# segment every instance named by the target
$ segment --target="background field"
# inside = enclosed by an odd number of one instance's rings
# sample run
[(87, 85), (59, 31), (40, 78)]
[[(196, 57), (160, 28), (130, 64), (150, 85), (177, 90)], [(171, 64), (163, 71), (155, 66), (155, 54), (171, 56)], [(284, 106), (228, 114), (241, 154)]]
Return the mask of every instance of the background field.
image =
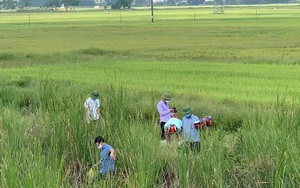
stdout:
[[(0, 151), (1, 155), (0, 166), (1, 186), (6, 187), (82, 187), (87, 186), (94, 187), (168, 187), (172, 184), (176, 187), (292, 187), (299, 185), (299, 139), (298, 132), (300, 120), (299, 115), (299, 36), (300, 18), (298, 6), (273, 6), (226, 7), (225, 14), (213, 14), (213, 7), (187, 8), (155, 9), (155, 23), (150, 22), (150, 10), (143, 9), (128, 11), (85, 11), (46, 13), (22, 13), (0, 12), (0, 77), (1, 81), (0, 92)], [(201, 154), (195, 155), (182, 148), (178, 150), (175, 144), (161, 149), (159, 138), (159, 130), (156, 124), (157, 114), (155, 106), (164, 92), (170, 92), (174, 97), (171, 104), (181, 110), (184, 105), (191, 105), (198, 116), (210, 115), (214, 116), (214, 128), (201, 131), (202, 147)], [(117, 172), (113, 181), (105, 180), (88, 184), (85, 174), (91, 164), (96, 162), (99, 156), (92, 140), (98, 135), (103, 135), (117, 151)], [(91, 91), (97, 89), (101, 94), (103, 120), (97, 125), (87, 125), (83, 122), (84, 117), (82, 104)]]

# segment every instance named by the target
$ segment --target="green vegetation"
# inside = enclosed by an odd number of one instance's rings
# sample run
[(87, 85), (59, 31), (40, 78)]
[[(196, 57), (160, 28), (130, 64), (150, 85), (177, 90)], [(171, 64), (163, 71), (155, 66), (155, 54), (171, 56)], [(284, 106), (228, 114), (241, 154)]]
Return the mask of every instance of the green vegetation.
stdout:
[[(0, 154), (0, 187), (172, 187), (257, 187), (296, 187), (300, 184), (299, 147), (300, 110), (299, 105), (299, 39), (298, 35), (299, 21), (298, 6), (277, 6), (247, 7), (226, 7), (224, 15), (214, 14), (212, 8), (203, 7), (196, 9), (155, 9), (155, 23), (151, 24), (149, 10), (142, 9), (129, 11), (91, 11), (40, 13), (18, 13), (0, 12)], [(198, 116), (210, 115), (214, 117), (214, 128), (201, 130), (201, 154), (195, 155), (185, 148), (178, 149), (176, 143), (161, 147), (159, 137), (159, 127), (156, 123), (157, 118), (156, 105), (163, 92), (169, 92), (175, 97), (171, 104), (181, 110), (184, 105), (191, 105)], [(102, 181), (87, 182), (86, 175), (89, 169), (89, 165), (98, 162), (99, 153), (92, 140), (100, 134), (117, 150), (116, 174), (113, 180), (106, 179)], [(102, 119), (98, 124), (85, 125), (83, 103), (89, 93), (95, 89), (100, 91)]]

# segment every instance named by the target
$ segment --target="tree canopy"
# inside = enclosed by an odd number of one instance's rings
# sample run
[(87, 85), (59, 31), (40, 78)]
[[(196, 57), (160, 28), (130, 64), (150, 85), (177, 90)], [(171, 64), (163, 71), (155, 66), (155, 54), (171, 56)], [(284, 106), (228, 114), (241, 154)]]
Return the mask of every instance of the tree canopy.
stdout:
[(133, 0), (118, 0), (114, 2), (113, 0), (111, 7), (113, 9), (119, 9), (123, 8), (123, 9), (127, 8), (131, 8), (131, 3), (132, 5)]

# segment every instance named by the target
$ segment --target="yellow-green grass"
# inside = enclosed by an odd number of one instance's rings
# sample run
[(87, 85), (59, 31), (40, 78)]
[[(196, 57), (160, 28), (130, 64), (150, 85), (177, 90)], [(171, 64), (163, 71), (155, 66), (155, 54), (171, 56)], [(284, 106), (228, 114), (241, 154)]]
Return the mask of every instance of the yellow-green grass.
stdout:
[[(191, 95), (245, 102), (274, 102), (278, 93), (285, 93), (290, 100), (294, 100), (298, 92), (297, 84), (299, 67), (299, 45), (298, 29), (300, 25), (297, 6), (282, 6), (278, 5), (276, 10), (271, 6), (254, 7), (250, 6), (232, 6), (227, 8), (225, 14), (212, 14), (211, 9), (202, 7), (195, 9), (160, 9), (156, 11), (156, 23), (149, 23), (149, 11), (144, 9), (132, 11), (109, 11), (88, 12), (84, 11), (72, 12), (38, 13), (30, 14), (31, 25), (27, 24), (30, 15), (26, 13), (2, 13), (0, 18), (1, 32), (0, 66), (4, 67), (25, 66), (44, 64), (56, 64), (22, 69), (3, 69), (1, 76), (38, 76), (47, 74), (56, 79), (78, 80), (82, 82), (95, 83), (104, 82), (115, 84), (116, 79), (132, 89), (144, 91), (174, 90), (174, 93), (184, 95), (187, 90)], [(164, 82), (163, 75), (168, 78)], [(85, 76), (92, 75), (93, 79)]]
[[(4, 67), (25, 66), (44, 64), (56, 64), (22, 69), (1, 69), (1, 76), (38, 76), (46, 74), (55, 79), (77, 80), (81, 82), (95, 83), (104, 82), (110, 83), (120, 82), (135, 90), (148, 91), (173, 90), (176, 94), (184, 95), (188, 91), (191, 95), (245, 102), (260, 102), (275, 103), (277, 94), (285, 93), (291, 102), (298, 93), (299, 45), (298, 29), (300, 25), (297, 6), (282, 6), (278, 5), (275, 11), (273, 6), (259, 7), (256, 18), (256, 7), (227, 7), (225, 14), (213, 14), (210, 8), (157, 10), (155, 23), (149, 23), (149, 10), (124, 11), (72, 12), (38, 13), (30, 14), (31, 25), (28, 24), (29, 13), (2, 13), (0, 18), (1, 32), (0, 66)], [(87, 74), (94, 78), (87, 77)], [(163, 74), (167, 79), (162, 78)]]
[(300, 91), (299, 85), (299, 77), (300, 67), (296, 65), (249, 64), (232, 63), (234, 64), (218, 63), (196, 62), (147, 62), (128, 60), (119, 61), (113, 60), (109, 61), (103, 62), (93, 62), (77, 63), (67, 62), (63, 64), (59, 64), (20, 68), (4, 69), (0, 70), (1, 77), (10, 77), (14, 79), (22, 79), (22, 77), (33, 77), (37, 79), (47, 78), (57, 80), (75, 81), (81, 83), (94, 85), (99, 84), (103, 85), (108, 84), (117, 85), (122, 84), (135, 91), (145, 92), (150, 91), (157, 92), (162, 91), (166, 92), (171, 90), (174, 95), (189, 96), (214, 99), (219, 101), (226, 100), (245, 103), (250, 102), (270, 104), (276, 103), (278, 94), (285, 95), (287, 99), (298, 103), (297, 98)]
[[(54, 56), (53, 53), (63, 53), (93, 47), (140, 58), (159, 58), (193, 60), (199, 61), (208, 60), (232, 62), (269, 63), (295, 63), (299, 62), (298, 54), (299, 50), (299, 39), (297, 31), (299, 27), (299, 16), (296, 9), (279, 8), (275, 10), (269, 7), (259, 9), (256, 19), (256, 9), (250, 7), (242, 9), (228, 8), (225, 14), (212, 14), (212, 9), (192, 9), (158, 10), (155, 14), (155, 24), (150, 22), (149, 10), (134, 11), (78, 12), (36, 13), (30, 14), (30, 27), (29, 23), (29, 13), (2, 13), (0, 18), (1, 48), (0, 54), (12, 53), (21, 58), (25, 56), (46, 55)], [(20, 61), (27, 61), (26, 58)]]
[[(299, 39), (298, 35), (299, 19), (297, 7), (278, 6), (275, 11), (273, 5), (257, 7), (228, 7), (223, 14), (212, 14), (212, 9), (161, 9), (155, 12), (155, 24), (150, 23), (149, 10), (129, 11), (68, 12), (30, 14), (31, 22), (29, 27), (28, 13), (0, 13), (0, 154), (0, 187), (163, 187), (167, 185), (179, 187), (296, 187), (300, 184), (299, 173), (299, 102)], [(178, 108), (178, 115), (182, 118), (181, 110), (186, 104), (193, 107), (193, 113), (199, 116), (212, 115), (214, 124), (212, 128), (201, 131), (201, 153), (195, 155), (186, 148), (177, 149), (177, 143), (164, 147), (160, 145), (159, 130), (156, 120), (158, 115), (155, 108), (163, 92), (169, 92), (174, 96), (170, 104)], [(92, 140), (100, 134), (116, 149), (117, 159), (117, 168), (114, 180), (94, 181), (92, 185), (85, 181), (89, 164), (96, 163), (99, 159), (99, 153)], [(102, 119), (99, 124), (85, 125), (83, 103), (92, 90), (100, 90)]]
[[(1, 174), (1, 187), (34, 187), (42, 185), (48, 187), (152, 187), (162, 187), (167, 184), (177, 187), (232, 187), (236, 186), (245, 187), (252, 187), (263, 184), (269, 187), (274, 185), (288, 187), (294, 187), (299, 184), (299, 147), (299, 109), (286, 106), (280, 98), (274, 107), (262, 108), (258, 107), (250, 108), (236, 106), (236, 111), (229, 111), (229, 120), (225, 111), (216, 111), (208, 115), (214, 115), (214, 127), (201, 131), (201, 154), (194, 154), (184, 147), (177, 150), (177, 142), (166, 146), (160, 145), (159, 134), (159, 127), (155, 122), (155, 105), (161, 96), (152, 96), (152, 92), (144, 93), (143, 97), (137, 90), (135, 95), (130, 95), (131, 90), (113, 87), (105, 88), (101, 85), (95, 86), (68, 81), (68, 82), (45, 80), (36, 81), (28, 79), (18, 80), (1, 80), (0, 143), (0, 149), (2, 156), (0, 160)], [(114, 180), (95, 180), (92, 185), (87, 183), (85, 174), (89, 169), (88, 165), (99, 161), (99, 152), (92, 141), (97, 135), (101, 135), (116, 149), (117, 159), (117, 168)], [(84, 110), (82, 106), (88, 91), (96, 88), (101, 91), (101, 103), (102, 121), (88, 125), (84, 123)], [(200, 103), (193, 100), (192, 96), (187, 92), (185, 98), (185, 102), (192, 102), (193, 107)], [(225, 132), (225, 121), (240, 128)], [(29, 98), (32, 102), (32, 108), (28, 107), (25, 103)], [(239, 117), (244, 109), (248, 109), (244, 116)], [(175, 95), (173, 104), (180, 99)], [(200, 111), (195, 108), (193, 112), (198, 115)], [(144, 116), (146, 112), (150, 112), (148, 118)], [(211, 106), (201, 106), (205, 108), (211, 108)], [(149, 101), (155, 102), (149, 106)], [(220, 105), (218, 109), (224, 107)]]

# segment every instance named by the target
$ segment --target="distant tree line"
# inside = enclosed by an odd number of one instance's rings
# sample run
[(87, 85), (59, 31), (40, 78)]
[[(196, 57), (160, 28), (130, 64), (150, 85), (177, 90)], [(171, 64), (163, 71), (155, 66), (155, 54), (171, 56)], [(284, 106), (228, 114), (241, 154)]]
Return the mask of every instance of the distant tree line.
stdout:
[[(131, 6), (150, 6), (150, 0), (102, 0), (98, 1), (94, 0), (0, 0), (0, 9), (8, 9), (23, 8), (32, 6), (37, 7), (51, 7), (51, 10), (55, 11), (60, 6), (64, 5), (64, 6), (67, 11), (70, 7), (81, 6), (88, 6), (101, 5), (105, 7), (109, 6), (113, 9), (120, 9), (131, 8)], [(235, 4), (276, 4), (299, 3), (300, 0), (215, 0), (213, 1), (209, 1), (213, 4), (222, 4), (226, 5)], [(179, 5), (177, 6), (184, 5), (200, 5), (204, 4), (205, 0), (167, 0), (163, 1), (157, 2), (156, 1), (155, 6), (170, 6)]]
[(32, 5), (31, 0), (21, 0), (17, 1), (13, 0), (0, 0), (0, 8), (3, 9), (15, 9), (17, 7), (28, 7)]
[[(212, 4), (222, 4), (227, 5), (246, 4), (279, 4), (296, 3), (300, 3), (300, 0), (216, 0), (212, 1), (208, 1)], [(155, 4), (165, 6), (171, 5), (174, 6), (174, 5), (178, 5), (178, 6), (182, 5), (186, 6), (187, 5), (200, 5), (205, 4), (205, 0), (167, 0), (164, 2), (159, 2)], [(135, 0), (134, 3), (135, 6), (142, 6), (147, 5), (148, 1), (142, 0)]]
[(70, 10), (70, 7), (83, 6), (90, 6), (101, 5), (105, 7), (109, 6), (113, 9), (120, 9), (131, 8), (131, 7), (133, 0), (102, 0), (98, 1), (94, 0), (0, 0), (0, 9), (7, 9), (24, 8), (32, 6), (35, 7), (49, 7), (51, 11), (55, 11), (60, 7), (63, 5), (66, 10)]
[(43, 6), (47, 7), (51, 7), (51, 10), (53, 11), (57, 10), (55, 9), (61, 6), (64, 5), (64, 8), (67, 10), (69, 10), (70, 7), (74, 7), (79, 5), (80, 1), (78, 0), (46, 0), (43, 5)]

